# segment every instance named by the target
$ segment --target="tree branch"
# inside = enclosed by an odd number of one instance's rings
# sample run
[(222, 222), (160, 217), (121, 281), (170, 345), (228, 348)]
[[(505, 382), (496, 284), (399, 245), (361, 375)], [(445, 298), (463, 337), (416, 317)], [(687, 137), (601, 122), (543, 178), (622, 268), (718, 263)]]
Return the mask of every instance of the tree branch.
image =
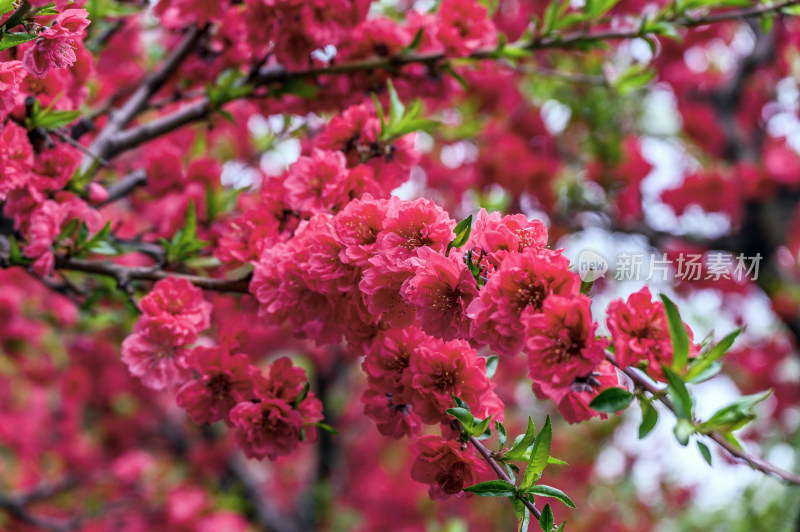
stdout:
[[(751, 468), (775, 477), (787, 483), (800, 485), (800, 475), (777, 467), (733, 444), (726, 440), (722, 434), (716, 431), (712, 431), (705, 434), (733, 457), (748, 464)], [(605, 358), (632, 380), (636, 386), (641, 388), (657, 399), (675, 415), (675, 408), (673, 404), (665, 394), (665, 390), (660, 390), (637, 372), (633, 367), (621, 368), (612, 354), (607, 353)]]
[[(434, 65), (449, 59), (443, 51), (422, 53), (408, 53), (387, 57), (377, 57), (341, 64), (290, 72), (280, 65), (272, 65), (260, 69), (257, 75), (251, 77), (248, 82), (260, 87), (272, 83), (330, 75), (337, 75), (376, 70), (394, 70), (409, 64), (421, 64)], [(203, 98), (172, 113), (126, 131), (116, 131), (102, 139), (108, 144), (107, 151), (95, 150), (110, 157), (135, 147), (158, 136), (165, 134), (185, 125), (207, 117), (213, 109), (208, 96)], [(646, 36), (637, 25), (637, 29), (599, 31), (594, 33), (583, 31), (549, 37), (536, 38), (528, 43), (517, 45), (521, 49), (531, 51), (558, 48), (564, 48), (595, 41), (631, 39)], [(777, 12), (784, 8), (800, 4), (800, 0), (786, 0), (775, 5), (762, 5), (745, 9), (727, 11), (696, 18), (682, 17), (665, 20), (684, 27), (693, 27), (731, 20), (751, 18)], [(494, 47), (477, 50), (467, 57), (455, 59), (480, 60), (497, 58), (497, 51)]]
[(39, 529), (55, 532), (71, 532), (79, 529), (79, 520), (78, 516), (65, 520), (59, 520), (37, 516), (29, 512), (25, 507), (29, 504), (48, 498), (72, 488), (78, 483), (74, 477), (67, 477), (61, 481), (51, 484), (43, 484), (29, 491), (16, 494), (7, 495), (0, 493), (0, 510), (4, 510), (17, 519)]
[(249, 276), (244, 278), (236, 279), (220, 279), (168, 271), (159, 268), (141, 267), (128, 267), (106, 262), (100, 262), (64, 257), (56, 257), (55, 268), (61, 270), (69, 270), (106, 276), (114, 278), (123, 287), (133, 280), (157, 281), (169, 277), (174, 277), (186, 279), (201, 289), (220, 292), (247, 293), (250, 280)]
[[(508, 475), (492, 456), (491, 452), (478, 440), (474, 437), (471, 436), (469, 441), (476, 449), (479, 453), (487, 462), (494, 471), (499, 479), (514, 484)], [(524, 497), (517, 495), (517, 498), (519, 498), (537, 520), (540, 518), (541, 514), (540, 512), (531, 501)]]
[[(144, 79), (141, 84), (120, 109), (111, 112), (108, 122), (92, 143), (89, 150), (100, 158), (108, 157), (109, 142), (115, 135), (129, 124), (146, 106), (150, 98), (164, 85), (171, 75), (175, 72), (186, 57), (190, 54), (205, 31), (196, 27), (191, 27), (169, 57), (164, 62), (162, 66)], [(94, 163), (96, 159), (87, 156), (82, 163), (82, 171), (87, 171)]]

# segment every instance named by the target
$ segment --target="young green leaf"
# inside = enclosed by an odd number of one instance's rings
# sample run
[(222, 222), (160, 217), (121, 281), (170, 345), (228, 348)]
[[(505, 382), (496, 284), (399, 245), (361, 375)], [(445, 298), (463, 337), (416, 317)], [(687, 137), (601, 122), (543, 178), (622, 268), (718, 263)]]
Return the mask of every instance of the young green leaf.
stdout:
[(641, 400), (640, 404), (642, 412), (642, 420), (638, 431), (639, 439), (642, 439), (650, 433), (655, 426), (658, 420), (658, 412), (648, 400)]
[(593, 409), (600, 412), (612, 414), (625, 409), (632, 401), (635, 396), (626, 390), (619, 388), (607, 388), (595, 397), (591, 402), (589, 406)]
[(475, 420), (474, 416), (469, 412), (471, 411), (459, 407), (454, 408), (450, 408), (446, 410), (446, 413), (452, 416), (458, 420), (466, 431), (471, 433), (472, 430), (475, 424)]
[(463, 489), (466, 492), (474, 493), (480, 496), (487, 497), (514, 497), (517, 492), (516, 486), (504, 480), (489, 480)]
[(471, 233), (472, 215), (470, 215), (458, 223), (454, 229), (455, 237), (448, 245), (446, 252), (448, 255), (451, 248), (459, 248), (466, 244)]
[(537, 484), (524, 490), (526, 493), (554, 498), (558, 499), (570, 508), (576, 508), (576, 507), (572, 500), (562, 491), (556, 488), (550, 486)]
[(544, 427), (536, 438), (530, 457), (529, 462), (524, 474), (521, 487), (524, 489), (530, 487), (538, 481), (547, 464), (552, 440), (552, 424), (548, 415)]
[(553, 528), (555, 523), (553, 514), (548, 502), (542, 510), (539, 520), (540, 529), (545, 532), (551, 532)]
[(498, 435), (499, 444), (501, 449), (504, 447), (507, 440), (507, 435), (506, 430), (503, 424), (495, 419), (495, 428)]
[(702, 442), (698, 440), (697, 445), (702, 455), (705, 460), (709, 465), (713, 465), (712, 462), (712, 457), (710, 449)]
[(488, 416), (488, 417), (479, 422), (478, 421), (470, 431), (471, 436), (473, 436), (480, 440), (486, 439), (491, 437), (491, 430), (489, 426), (492, 416)]
[(491, 379), (494, 375), (498, 367), (499, 357), (495, 355), (487, 357), (486, 366), (486, 374), (487, 378)]
[(452, 398), (456, 407), (465, 409), (469, 412), (471, 411), (469, 405), (457, 396), (453, 395)]
[(690, 365), (686, 377), (688, 381), (694, 381), (723, 356), (729, 351), (737, 337), (741, 334), (743, 328), (738, 328), (723, 338), (720, 342), (713, 346), (709, 352), (703, 357), (698, 359)]
[(0, 52), (14, 47), (26, 42), (34, 40), (37, 38), (37, 34), (19, 33), (4, 33), (0, 39)]
[(310, 389), (310, 383), (306, 382), (300, 393), (295, 399), (292, 404), (295, 409), (299, 407), (300, 404), (304, 401), (308, 394)]
[(531, 516), (530, 511), (521, 499), (515, 496), (510, 498), (514, 507), (517, 518), (517, 532), (528, 532), (530, 523), (530, 518)]
[(691, 419), (692, 415), (693, 403), (685, 384), (681, 378), (672, 370), (668, 366), (662, 365), (662, 369), (667, 379), (668, 385), (668, 393), (673, 402), (676, 416), (680, 419)]
[(696, 432), (696, 427), (692, 421), (688, 419), (678, 419), (677, 423), (673, 431), (677, 440), (681, 445), (686, 446), (692, 434)]
[(314, 426), (328, 433), (335, 435), (339, 434), (338, 430), (328, 424), (320, 422), (315, 422), (311, 423), (307, 423), (307, 425)]
[(714, 431), (729, 432), (739, 429), (755, 418), (751, 410), (755, 405), (765, 400), (772, 394), (772, 389), (767, 391), (741, 397), (732, 403), (715, 412), (709, 420), (699, 425), (699, 429), (704, 432)]
[(665, 295), (661, 294), (665, 312), (667, 317), (673, 348), (673, 361), (672, 368), (677, 372), (682, 373), (684, 370), (688, 361), (689, 341), (687, 330), (681, 319), (677, 307), (674, 302)]
[(513, 460), (517, 460), (521, 459), (523, 455), (527, 453), (528, 449), (533, 443), (535, 436), (535, 425), (531, 416), (529, 417), (528, 424), (525, 434), (518, 436), (515, 440), (514, 444), (511, 448), (505, 455), (506, 458)]

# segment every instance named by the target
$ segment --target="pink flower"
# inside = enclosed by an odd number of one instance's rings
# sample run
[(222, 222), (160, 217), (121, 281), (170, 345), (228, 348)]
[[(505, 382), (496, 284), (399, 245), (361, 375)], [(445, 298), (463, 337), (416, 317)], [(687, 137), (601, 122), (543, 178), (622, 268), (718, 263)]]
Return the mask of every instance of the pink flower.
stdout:
[(429, 435), (418, 438), (411, 445), (411, 452), (414, 457), (414, 461), (411, 468), (411, 478), (421, 483), (430, 484), (429, 493), (430, 497), (435, 500), (444, 500), (463, 491), (463, 489), (476, 483), (479, 475), (487, 470), (486, 466), (482, 459), (476, 456), (467, 448), (462, 448), (462, 444), (456, 440), (443, 441), (439, 436)]
[(5, 126), (0, 136), (0, 201), (4, 201), (10, 191), (26, 185), (34, 162), (33, 157), (33, 150), (28, 139), (26, 130), (10, 120)]
[(408, 367), (412, 352), (431, 342), (430, 338), (415, 327), (410, 327), (403, 329), (389, 329), (380, 333), (375, 340), (373, 347), (367, 354), (362, 364), (362, 368), (366, 374), (370, 388), (377, 390), (382, 393), (397, 396), (403, 395), (403, 374)]
[(248, 457), (261, 459), (267, 457), (272, 460), (290, 454), (302, 441), (313, 442), (316, 438), (316, 429), (312, 424), (322, 419), (322, 405), (311, 391), (300, 401), (300, 394), (303, 387), (299, 379), (304, 379), (304, 373), (301, 369), (292, 367), (288, 358), (281, 358), (273, 364), (268, 379), (260, 379), (255, 383), (255, 399), (237, 404), (230, 412), (231, 423), (236, 429), (236, 441)]
[(387, 210), (388, 200), (374, 199), (371, 195), (366, 194), (360, 199), (349, 202), (333, 219), (333, 225), (337, 240), (344, 246), (339, 258), (344, 262), (349, 262), (363, 268), (369, 267), (369, 259), (374, 256), (377, 250), (377, 236), (382, 229)]
[(87, 18), (88, 12), (83, 9), (69, 9), (59, 14), (53, 25), (42, 32), (32, 46), (28, 47), (23, 56), (23, 65), (28, 72), (39, 78), (45, 77), (51, 69), (58, 69), (72, 66), (77, 61), (75, 40), (81, 38), (84, 31), (90, 22)]
[(607, 345), (606, 340), (595, 340), (594, 334), (597, 324), (593, 323), (590, 308), (591, 300), (582, 295), (573, 298), (551, 295), (544, 302), (542, 312), (524, 318), (528, 338), (525, 344), (525, 349), (528, 354), (530, 377), (539, 381), (550, 381), (556, 386), (568, 385), (578, 377), (586, 376), (604, 360), (604, 350)]
[(468, 309), (469, 316), (473, 318), (472, 335), (474, 340), (488, 345), (495, 352), (512, 356), (520, 351), (526, 338), (526, 333), (522, 317), (540, 312), (547, 297), (553, 294), (568, 296), (578, 296), (581, 282), (575, 273), (569, 271), (569, 260), (556, 252), (529, 247), (521, 253), (512, 253), (506, 257), (498, 270), (490, 276), (485, 286), (481, 289), (479, 298), (473, 300)]
[[(607, 312), (607, 326), (612, 335), (616, 359), (621, 367), (636, 366), (641, 362), (648, 362), (648, 373), (655, 377), (664, 378), (660, 366), (663, 364), (668, 366), (672, 365), (673, 353), (671, 338), (664, 308), (661, 302), (653, 301), (651, 293), (647, 286), (630, 295), (626, 303), (618, 298), (609, 304)], [(689, 349), (691, 353), (697, 353), (697, 347), (692, 345)], [(691, 341), (692, 335), (691, 331), (687, 326), (687, 332)]]
[(439, 10), (441, 20), (437, 37), (449, 55), (464, 56), (482, 47), (493, 47), (497, 41), (497, 31), (493, 23), (488, 17), (487, 9), (481, 4), (472, 0), (443, 0)]
[(19, 92), (19, 86), (23, 79), (27, 74), (21, 61), (5, 61), (0, 63), (0, 120), (4, 120), (17, 104), (17, 99)]
[[(301, 432), (304, 426), (304, 418), (300, 411), (294, 409), (287, 403), (279, 399), (268, 398), (261, 399), (257, 402), (242, 402), (236, 405), (230, 412), (230, 419), (232, 424), (236, 429), (235, 436), (237, 444), (245, 453), (248, 458), (262, 459), (266, 457), (272, 460), (288, 455), (296, 449), (300, 442)], [(316, 434), (311, 429), (309, 433)]]
[(413, 272), (406, 270), (395, 271), (395, 264), (389, 264), (383, 256), (378, 255), (369, 260), (371, 266), (362, 272), (362, 277), (358, 286), (366, 302), (368, 310), (377, 318), (383, 320), (392, 327), (402, 329), (412, 325), (416, 319), (415, 307), (404, 300), (400, 292), (404, 283), (413, 276)]
[(285, 182), (287, 202), (291, 209), (305, 213), (327, 212), (341, 209), (350, 198), (347, 193), (348, 171), (344, 155), (338, 151), (325, 151), (318, 149), (313, 149), (311, 156), (303, 156), (290, 167)]
[(140, 300), (139, 307), (143, 314), (142, 319), (146, 320), (149, 326), (156, 326), (163, 329), (174, 336), (177, 345), (184, 345), (194, 342), (198, 333), (210, 327), (211, 304), (204, 300), (202, 290), (196, 287), (189, 281), (183, 278), (169, 277), (158, 281), (154, 286), (153, 290)]
[(389, 202), (387, 215), (384, 221), (383, 228), (377, 239), (377, 247), (380, 254), (386, 259), (385, 264), (392, 271), (413, 269), (407, 264), (408, 259), (416, 256), (419, 248), (428, 247), (437, 252), (443, 252), (454, 236), (452, 230), (456, 224), (443, 209), (430, 200), (422, 199), (411, 201), (404, 201), (392, 196)]
[(408, 369), (403, 373), (404, 402), (410, 403), (426, 424), (446, 422), (451, 418), (444, 411), (452, 406), (452, 395), (457, 396), (466, 402), (475, 414), (482, 417), (497, 413), (491, 405), (501, 404), (494, 400), (494, 386), (486, 375), (486, 359), (477, 355), (467, 342), (456, 340), (445, 342), (434, 340), (411, 352)]
[(364, 404), (364, 413), (375, 422), (378, 430), (382, 435), (397, 439), (407, 436), (414, 437), (420, 434), (423, 424), (418, 414), (415, 413), (411, 405), (403, 404), (396, 404), (392, 395), (379, 392), (368, 388), (363, 394), (361, 400)]
[(176, 398), (177, 404), (186, 410), (196, 424), (208, 424), (223, 420), (230, 425), (229, 412), (236, 404), (254, 398), (253, 381), (259, 374), (258, 370), (250, 364), (250, 358), (243, 354), (230, 355), (224, 348), (195, 347), (189, 356), (188, 366), (200, 376), (184, 384), (178, 392)]
[(521, 252), (530, 247), (541, 250), (546, 247), (548, 240), (548, 231), (544, 224), (538, 220), (529, 221), (524, 214), (507, 215), (503, 216), (498, 212), (487, 213), (486, 209), (480, 209), (467, 248), (475, 247), (481, 252), (485, 253), (489, 261), (493, 266), (498, 267), (502, 262), (504, 257), (510, 253)]
[(590, 408), (589, 404), (600, 392), (607, 388), (619, 386), (619, 379), (616, 369), (608, 361), (603, 361), (588, 376), (579, 378), (566, 386), (556, 386), (547, 379), (541, 380), (535, 379), (532, 385), (533, 391), (540, 400), (551, 399), (557, 404), (559, 411), (566, 421), (570, 423), (578, 423), (598, 416), (605, 420), (608, 416)]
[(417, 269), (416, 274), (403, 285), (402, 294), (406, 301), (416, 306), (417, 314), (424, 332), (447, 341), (457, 338), (467, 338), (471, 323), (466, 314), (467, 307), (478, 295), (477, 282), (463, 261), (451, 258), (426, 250), (420, 250), (420, 257), (412, 260)]
[(122, 362), (126, 364), (130, 373), (134, 376), (139, 378), (146, 387), (156, 390), (166, 390), (181, 384), (192, 377), (187, 360), (186, 352), (180, 344), (174, 344), (175, 337), (169, 331), (156, 327), (143, 326), (136, 332), (127, 337), (122, 343), (121, 356)]

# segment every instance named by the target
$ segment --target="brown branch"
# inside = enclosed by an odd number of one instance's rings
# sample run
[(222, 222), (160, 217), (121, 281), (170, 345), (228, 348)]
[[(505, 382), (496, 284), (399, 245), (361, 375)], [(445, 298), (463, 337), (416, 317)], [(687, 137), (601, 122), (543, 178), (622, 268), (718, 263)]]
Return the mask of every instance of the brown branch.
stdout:
[[(166, 82), (177, 69), (186, 57), (192, 52), (205, 30), (193, 27), (188, 30), (179, 44), (167, 58), (159, 69), (148, 75), (120, 109), (111, 112), (108, 122), (92, 143), (89, 150), (101, 157), (108, 157), (109, 141), (120, 131), (124, 128), (145, 108), (149, 100)], [(82, 170), (86, 171), (91, 168), (95, 161), (92, 157), (88, 157), (83, 160)]]
[[(260, 69), (258, 74), (249, 78), (248, 82), (260, 86), (292, 80), (314, 78), (320, 76), (346, 74), (356, 72), (379, 70), (395, 70), (409, 64), (435, 65), (448, 59), (444, 52), (428, 52), (422, 53), (403, 54), (387, 57), (377, 57), (341, 64), (290, 72), (280, 65), (273, 65)], [(110, 157), (133, 148), (151, 139), (208, 116), (214, 108), (207, 96), (172, 113), (126, 131), (115, 132), (103, 140), (108, 143), (108, 151), (100, 151)], [(593, 33), (582, 31), (548, 37), (540, 37), (517, 47), (530, 51), (569, 47), (584, 43), (605, 40), (623, 40), (646, 36), (639, 27), (635, 29), (598, 31)], [(777, 12), (786, 7), (800, 4), (800, 0), (786, 0), (775, 5), (762, 5), (751, 8), (727, 11), (697, 18), (684, 17), (665, 20), (684, 27), (693, 27), (731, 20), (751, 18)], [(498, 51), (492, 47), (475, 51), (467, 57), (457, 59), (476, 60), (498, 58)]]
[(97, 207), (100, 208), (112, 203), (130, 194), (133, 190), (146, 184), (147, 180), (147, 175), (144, 169), (139, 169), (129, 174), (111, 185), (107, 189), (108, 195), (107, 199), (101, 202)]
[[(493, 470), (499, 479), (514, 484), (509, 476), (492, 456), (492, 453), (476, 438), (471, 436), (469, 441), (476, 449), (479, 453), (487, 462)], [(517, 494), (517, 498), (522, 501), (534, 517), (538, 520), (542, 516), (540, 512), (530, 500), (523, 496)]]
[(249, 276), (244, 278), (236, 279), (219, 279), (168, 271), (159, 268), (141, 267), (126, 267), (107, 262), (100, 262), (64, 257), (56, 257), (55, 268), (61, 270), (68, 270), (106, 276), (116, 279), (121, 287), (129, 286), (130, 281), (137, 280), (157, 281), (169, 277), (174, 277), (186, 279), (201, 289), (212, 291), (238, 293), (247, 293), (250, 280)]
[(80, 520), (78, 516), (65, 520), (59, 520), (35, 515), (29, 512), (25, 507), (29, 504), (52, 497), (77, 485), (77, 480), (72, 477), (67, 477), (60, 482), (49, 484), (43, 484), (28, 491), (16, 494), (0, 494), (0, 511), (4, 510), (17, 519), (41, 530), (56, 532), (71, 532), (80, 529)]
[[(722, 434), (716, 431), (710, 431), (705, 434), (733, 457), (747, 464), (752, 468), (791, 484), (800, 485), (800, 475), (777, 467), (737, 446), (726, 440)], [(675, 415), (675, 407), (666, 395), (666, 390), (660, 389), (643, 377), (632, 367), (621, 368), (612, 354), (607, 353), (605, 358), (632, 380), (635, 385), (649, 393), (667, 407)]]

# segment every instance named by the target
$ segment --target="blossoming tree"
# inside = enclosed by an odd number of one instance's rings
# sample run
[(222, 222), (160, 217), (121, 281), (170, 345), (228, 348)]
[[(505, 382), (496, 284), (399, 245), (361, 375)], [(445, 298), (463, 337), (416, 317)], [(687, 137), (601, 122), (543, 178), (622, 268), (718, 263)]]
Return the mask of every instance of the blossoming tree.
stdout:
[[(800, 387), (792, 373), (800, 325), (798, 85), (800, 57), (800, 0), (444, 0), (437, 2), (346, 0), (0, 0), (0, 528), (18, 531), (466, 530), (591, 530), (643, 530), (687, 507), (691, 488), (660, 477), (660, 503), (597, 475), (598, 454), (631, 431), (655, 450), (667, 440), (694, 447), (709, 464), (753, 469), (789, 484), (800, 484), (800, 475), (761, 456), (796, 429)], [(580, 238), (592, 232), (635, 236), (651, 257), (648, 276), (630, 254), (618, 255), (615, 274), (601, 253), (576, 261)], [(720, 408), (704, 409), (701, 385), (720, 373), (742, 393)], [(713, 293), (719, 304), (711, 320), (686, 320), (696, 296)], [(648, 286), (658, 263), (671, 282)], [(629, 473), (640, 458), (630, 453), (619, 467)]]

